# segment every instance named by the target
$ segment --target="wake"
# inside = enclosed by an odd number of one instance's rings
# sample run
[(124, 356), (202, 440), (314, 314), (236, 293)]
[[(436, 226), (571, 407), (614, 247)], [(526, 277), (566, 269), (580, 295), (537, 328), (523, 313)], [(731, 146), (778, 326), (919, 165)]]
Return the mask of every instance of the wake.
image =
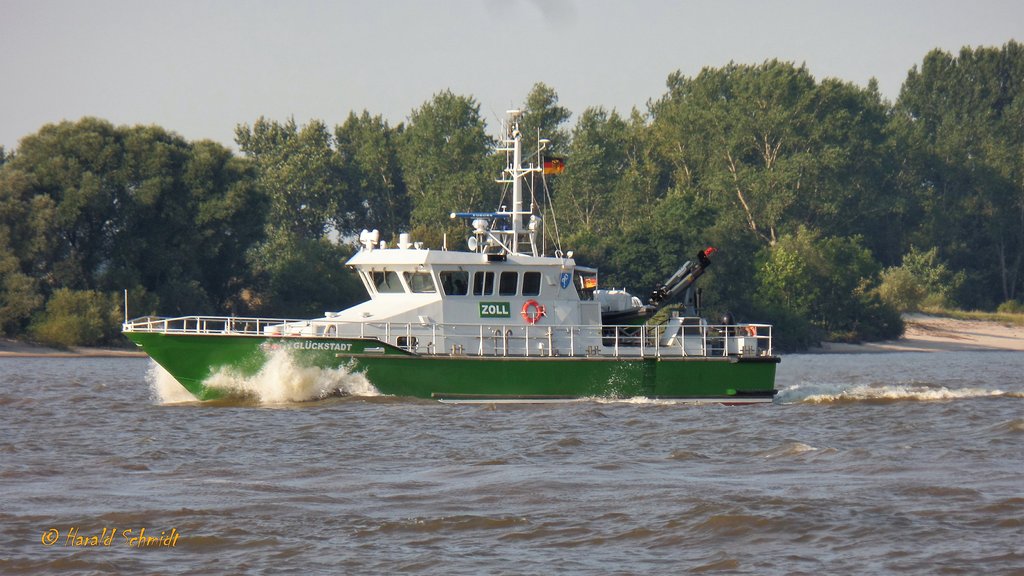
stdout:
[(939, 402), (981, 398), (1024, 398), (1024, 393), (982, 388), (949, 388), (944, 386), (919, 383), (895, 384), (860, 384), (851, 386), (847, 384), (816, 384), (800, 383), (781, 389), (774, 402), (783, 404), (794, 403), (825, 404), (848, 403), (929, 402)]

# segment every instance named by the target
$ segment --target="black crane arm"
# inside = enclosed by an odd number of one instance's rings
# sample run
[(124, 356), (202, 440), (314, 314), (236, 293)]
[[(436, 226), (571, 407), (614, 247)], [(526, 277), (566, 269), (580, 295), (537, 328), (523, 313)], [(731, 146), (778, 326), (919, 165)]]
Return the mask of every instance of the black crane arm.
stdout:
[(687, 261), (662, 285), (656, 288), (652, 293), (649, 300), (650, 305), (660, 308), (669, 304), (693, 285), (711, 263), (710, 256), (717, 250), (711, 246), (706, 249), (698, 252), (695, 260)]

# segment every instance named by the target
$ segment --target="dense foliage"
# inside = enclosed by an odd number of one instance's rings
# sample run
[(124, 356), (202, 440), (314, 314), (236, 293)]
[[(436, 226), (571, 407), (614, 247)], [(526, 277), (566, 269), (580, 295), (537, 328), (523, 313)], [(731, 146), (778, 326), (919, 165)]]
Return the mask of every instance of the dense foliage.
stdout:
[[(582, 111), (572, 125), (553, 88), (538, 83), (523, 102), (526, 141), (543, 131), (549, 152), (566, 158), (568, 169), (537, 187), (548, 204), (546, 240), (575, 251), (578, 261), (602, 267), (604, 286), (626, 286), (641, 296), (707, 244), (719, 249), (703, 285), (707, 313), (731, 312), (740, 320), (775, 322), (781, 346), (798, 349), (824, 339), (856, 340), (894, 337), (903, 330), (898, 313), (933, 304), (987, 309), (1020, 307), (1024, 250), (1024, 46), (1011, 41), (1000, 48), (965, 48), (957, 55), (935, 50), (910, 71), (896, 103), (883, 101), (873, 81), (865, 88), (834, 79), (816, 80), (805, 67), (778, 61), (704, 69), (694, 77), (671, 73), (665, 94), (628, 116), (596, 106)], [(361, 287), (342, 265), (360, 228), (378, 228), (387, 241), (406, 231), (433, 247), (461, 244), (465, 231), (446, 217), (449, 211), (488, 209), (503, 201), (494, 182), (504, 159), (488, 154), (494, 143), (475, 99), (441, 91), (396, 127), (364, 110), (332, 129), (319, 120), (303, 126), (261, 118), (235, 132), (241, 155), (210, 141), (190, 142), (157, 126), (118, 127), (94, 118), (45, 126), (9, 152), (0, 148), (0, 333), (65, 345), (115, 342), (123, 289), (130, 290), (131, 315), (215, 313), (302, 316), (345, 307), (363, 297)]]

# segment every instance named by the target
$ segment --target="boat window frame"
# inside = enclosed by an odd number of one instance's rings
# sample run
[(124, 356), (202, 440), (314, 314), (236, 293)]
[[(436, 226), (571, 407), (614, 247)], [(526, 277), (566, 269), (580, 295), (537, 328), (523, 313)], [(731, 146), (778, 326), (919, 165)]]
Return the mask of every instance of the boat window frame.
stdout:
[[(444, 296), (466, 296), (469, 294), (470, 282), (470, 275), (469, 271), (463, 270), (443, 270), (438, 273), (441, 292)], [(456, 276), (461, 276), (463, 292), (449, 292), (447, 288), (458, 288)]]
[[(526, 271), (523, 273), (522, 284), (522, 288), (521, 292), (522, 296), (540, 296), (543, 283), (543, 274), (538, 271)], [(528, 278), (536, 278), (536, 290), (528, 290), (528, 287), (532, 288), (532, 281), (528, 282)]]
[[(504, 271), (501, 271), (498, 276), (497, 289), (498, 296), (515, 296), (518, 294), (519, 284), (519, 272), (514, 270), (508, 270)], [(514, 277), (511, 287), (506, 286), (506, 278), (510, 275)]]
[[(594, 300), (594, 293), (598, 285), (598, 275), (596, 270), (580, 267), (576, 267), (573, 272), (573, 284), (578, 294), (580, 300), (585, 301), (590, 301)], [(593, 286), (587, 286), (589, 280), (593, 281)]]
[[(393, 270), (384, 269), (382, 270), (369, 270), (368, 273), (371, 284), (377, 294), (402, 294), (407, 292), (408, 288), (402, 280), (401, 276), (398, 272)], [(380, 290), (381, 285), (376, 275), (383, 275), (384, 283), (388, 286), (389, 290)], [(397, 289), (392, 289), (393, 287), (389, 280), (389, 276), (392, 277), (397, 285)]]
[(372, 296), (376, 293), (374, 287), (370, 278), (367, 270), (360, 269), (356, 269), (358, 276), (360, 280), (363, 284), (366, 291), (368, 295)]
[[(474, 272), (472, 286), (472, 296), (490, 296), (494, 294), (495, 284), (495, 272), (492, 270), (479, 270)], [(478, 282), (477, 278), (482, 278), (482, 281)]]
[[(429, 272), (423, 271), (410, 270), (402, 272), (402, 276), (410, 292), (416, 294), (437, 294), (437, 287), (433, 277)], [(414, 277), (420, 278), (425, 277), (429, 282), (429, 289), (418, 289), (414, 282)]]

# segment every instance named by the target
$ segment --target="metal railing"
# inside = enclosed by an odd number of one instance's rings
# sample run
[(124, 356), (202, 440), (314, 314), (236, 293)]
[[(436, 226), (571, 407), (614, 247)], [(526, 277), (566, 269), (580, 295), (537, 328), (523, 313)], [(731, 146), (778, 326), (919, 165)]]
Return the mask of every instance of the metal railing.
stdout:
[(348, 322), (329, 319), (308, 320), (244, 317), (187, 316), (172, 318), (142, 317), (123, 324), (123, 332), (146, 332), (168, 334), (216, 336), (254, 336), (280, 338), (350, 339), (375, 339), (418, 354), (439, 355), (510, 356), (682, 357), (774, 356), (771, 324), (709, 325), (705, 324), (631, 325), (497, 325), (375, 322)]
[(236, 335), (256, 335), (265, 336), (265, 330), (269, 328), (302, 323), (310, 324), (309, 320), (262, 318), (201, 316), (188, 316), (175, 318), (153, 317), (144, 317), (131, 320), (123, 324), (123, 332), (152, 332), (168, 334)]

